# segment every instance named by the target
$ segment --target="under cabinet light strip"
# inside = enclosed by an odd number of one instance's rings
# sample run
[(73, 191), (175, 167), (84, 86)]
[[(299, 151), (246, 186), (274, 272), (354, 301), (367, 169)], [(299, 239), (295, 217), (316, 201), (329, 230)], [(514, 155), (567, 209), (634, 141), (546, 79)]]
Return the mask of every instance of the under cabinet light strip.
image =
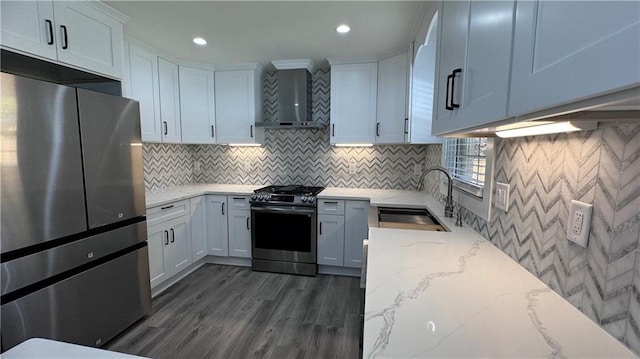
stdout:
[(495, 134), (499, 137), (506, 138), (538, 135), (568, 132), (572, 132), (586, 130), (591, 130), (597, 128), (597, 122), (587, 121), (585, 122), (558, 122), (515, 129), (500, 131), (496, 131)]

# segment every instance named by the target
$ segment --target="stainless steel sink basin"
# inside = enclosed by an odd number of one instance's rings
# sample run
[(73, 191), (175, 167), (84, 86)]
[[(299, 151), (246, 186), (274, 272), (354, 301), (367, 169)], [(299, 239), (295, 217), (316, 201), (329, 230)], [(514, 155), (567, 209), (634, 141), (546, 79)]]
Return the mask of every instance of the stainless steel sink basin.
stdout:
[(435, 217), (425, 209), (401, 208), (395, 208), (379, 207), (377, 216), (379, 228), (407, 229), (414, 230), (437, 231), (447, 232), (446, 228), (440, 224)]

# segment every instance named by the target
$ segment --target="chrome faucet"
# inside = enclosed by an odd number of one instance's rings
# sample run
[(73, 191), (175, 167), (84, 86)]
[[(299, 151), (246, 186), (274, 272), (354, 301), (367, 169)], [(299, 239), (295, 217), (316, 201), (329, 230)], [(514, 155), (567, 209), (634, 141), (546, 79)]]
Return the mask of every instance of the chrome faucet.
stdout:
[(447, 176), (448, 180), (448, 190), (445, 205), (445, 217), (453, 217), (453, 204), (452, 195), (453, 181), (451, 176), (445, 168), (441, 166), (435, 166), (425, 170), (421, 176), (419, 180), (418, 187), (418, 191), (423, 191), (423, 184), (425, 176), (429, 173), (435, 170), (441, 171)]

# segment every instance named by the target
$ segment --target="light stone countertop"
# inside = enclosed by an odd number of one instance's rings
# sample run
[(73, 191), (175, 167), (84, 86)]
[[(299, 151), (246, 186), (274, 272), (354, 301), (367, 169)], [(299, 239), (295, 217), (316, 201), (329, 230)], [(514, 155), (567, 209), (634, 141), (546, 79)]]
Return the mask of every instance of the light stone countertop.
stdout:
[(192, 184), (190, 185), (178, 186), (145, 191), (146, 207), (147, 209), (163, 205), (169, 203), (202, 195), (207, 194), (236, 195), (250, 195), (254, 190), (265, 186), (261, 185), (248, 185), (226, 184)]
[[(369, 240), (363, 354), (363, 358), (423, 358), (428, 357), (501, 358), (544, 357), (573, 358), (637, 358), (632, 352), (534, 276), (468, 226), (455, 227), (453, 218), (443, 218), (443, 205), (428, 195), (414, 191), (377, 189), (327, 188), (318, 195), (318, 199), (370, 200), (372, 206), (427, 208), (451, 232), (430, 232), (394, 229), (369, 228)], [(155, 191), (147, 193), (147, 208), (178, 200), (208, 193), (227, 194), (248, 194), (261, 186), (219, 185), (193, 185)]]

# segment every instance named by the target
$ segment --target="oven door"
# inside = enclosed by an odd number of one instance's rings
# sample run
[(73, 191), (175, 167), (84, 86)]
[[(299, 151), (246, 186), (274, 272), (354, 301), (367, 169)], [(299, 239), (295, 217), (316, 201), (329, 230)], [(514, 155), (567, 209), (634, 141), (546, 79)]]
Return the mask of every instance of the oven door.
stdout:
[(317, 219), (315, 207), (275, 206), (277, 205), (257, 206), (253, 205), (251, 209), (251, 220), (252, 258), (257, 259), (310, 263), (316, 263), (317, 243), (316, 231)]

